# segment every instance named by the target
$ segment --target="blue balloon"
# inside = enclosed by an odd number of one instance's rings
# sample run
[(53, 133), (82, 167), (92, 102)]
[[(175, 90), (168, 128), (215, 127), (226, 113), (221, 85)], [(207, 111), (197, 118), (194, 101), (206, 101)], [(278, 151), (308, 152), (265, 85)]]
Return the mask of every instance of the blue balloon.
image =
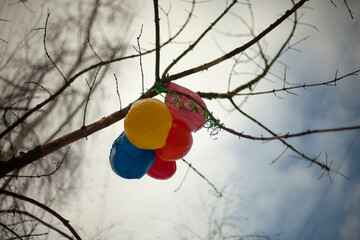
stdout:
[(147, 150), (138, 148), (131, 143), (126, 136), (124, 131), (114, 142), (111, 149), (109, 158), (112, 169), (117, 175), (126, 179), (139, 179), (145, 175), (154, 163), (155, 159), (155, 150)]

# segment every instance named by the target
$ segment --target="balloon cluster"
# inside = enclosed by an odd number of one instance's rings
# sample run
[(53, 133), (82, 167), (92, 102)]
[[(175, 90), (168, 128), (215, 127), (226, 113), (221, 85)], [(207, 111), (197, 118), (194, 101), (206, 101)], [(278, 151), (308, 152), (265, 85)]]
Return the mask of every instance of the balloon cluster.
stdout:
[(127, 179), (139, 179), (146, 174), (157, 179), (167, 179), (173, 176), (176, 171), (176, 160), (183, 158), (191, 149), (193, 142), (192, 133), (202, 127), (206, 119), (204, 110), (196, 103), (178, 92), (188, 95), (195, 99), (204, 106), (206, 106), (202, 99), (195, 93), (188, 89), (173, 83), (169, 83), (167, 87), (166, 94), (164, 102), (152, 98), (139, 100), (132, 105), (124, 121), (124, 131), (113, 143), (110, 154), (110, 163), (113, 171), (118, 175)]

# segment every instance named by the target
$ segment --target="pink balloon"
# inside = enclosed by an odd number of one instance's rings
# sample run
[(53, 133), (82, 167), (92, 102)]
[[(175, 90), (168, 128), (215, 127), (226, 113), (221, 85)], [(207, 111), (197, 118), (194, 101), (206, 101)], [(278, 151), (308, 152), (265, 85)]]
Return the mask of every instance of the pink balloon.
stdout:
[[(188, 126), (191, 132), (194, 132), (203, 126), (203, 124), (206, 118), (205, 115), (205, 111), (197, 104), (193, 101), (186, 97), (182, 95), (174, 93), (166, 93), (165, 103), (172, 115), (173, 119), (178, 119), (176, 120), (182, 121)], [(206, 106), (204, 102), (199, 95), (188, 89), (171, 82), (167, 85), (167, 90), (171, 90), (180, 92), (189, 95), (201, 103), (205, 108)]]

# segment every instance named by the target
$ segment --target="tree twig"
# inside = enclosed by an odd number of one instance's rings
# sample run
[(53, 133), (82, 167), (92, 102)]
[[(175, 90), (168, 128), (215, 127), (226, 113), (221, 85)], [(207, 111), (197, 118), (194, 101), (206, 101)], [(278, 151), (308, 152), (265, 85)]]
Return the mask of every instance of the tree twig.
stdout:
[(89, 89), (89, 91), (86, 102), (85, 103), (84, 111), (83, 122), (83, 127), (85, 127), (85, 123), (86, 115), (87, 108), (90, 98), (90, 96), (94, 87), (97, 77), (98, 74), (101, 68), (102, 67), (99, 67), (95, 74), (94, 79), (91, 85), (90, 85), (88, 81), (87, 82)]
[(304, 84), (295, 86), (287, 87), (265, 91), (257, 92), (242, 93), (238, 93), (234, 94), (232, 90), (232, 92), (223, 93), (207, 92), (197, 92), (198, 95), (203, 98), (210, 99), (226, 99), (230, 98), (234, 96), (239, 96), (258, 95), (269, 94), (279, 92), (292, 90), (297, 89), (304, 89), (312, 87), (323, 86), (336, 86), (337, 82), (346, 78), (350, 76), (354, 76), (358, 75), (359, 72), (360, 74), (360, 69), (351, 72), (339, 77), (335, 74), (335, 75), (334, 79), (325, 82)]
[(65, 219), (59, 214), (55, 211), (47, 206), (39, 202), (34, 199), (21, 195), (11, 192), (4, 190), (0, 190), (0, 194), (8, 195), (9, 196), (28, 202), (41, 208), (51, 214), (63, 223), (64, 226), (68, 228), (73, 235), (77, 240), (81, 240), (80, 236), (77, 233), (74, 229), (69, 223), (69, 221)]
[(154, 10), (155, 31), (155, 73), (155, 81), (158, 82), (160, 81), (160, 26), (159, 21), (160, 21), (159, 17), (159, 13), (158, 0), (153, 0)]
[(140, 32), (137, 38), (137, 44), (138, 48), (137, 50), (134, 46), (134, 48), (139, 54), (139, 58), (141, 74), (142, 84), (142, 94), (144, 94), (144, 76), (142, 62), (142, 53), (140, 43), (140, 38), (142, 34), (143, 29), (143, 25), (142, 24)]
[(19, 239), (21, 240), (24, 239), (13, 230), (6, 225), (0, 222), (0, 226), (4, 227), (2, 228), (8, 230), (10, 232), (14, 235)]
[(179, 185), (174, 191), (175, 192), (179, 191), (185, 181), (185, 179), (186, 179), (190, 169), (190, 165), (192, 164), (188, 164), (188, 168), (180, 184)]
[(114, 74), (116, 86), (116, 90), (119, 102), (119, 110), (123, 109), (122, 108), (121, 99), (118, 86), (118, 80), (115, 74)]
[(43, 86), (39, 83), (38, 82), (34, 82), (30, 81), (31, 82), (26, 82), (24, 83), (34, 84), (38, 86), (48, 93), (50, 96), (52, 95), (49, 90), (48, 90)]
[(353, 17), (354, 19), (353, 14), (349, 6), (348, 5), (347, 0), (344, 0), (345, 5), (349, 13), (351, 18), (353, 19)]
[(222, 197), (223, 195), (216, 187), (213, 183), (208, 180), (204, 175), (200, 173), (197, 169), (193, 167), (191, 163), (187, 162), (184, 158), (180, 159), (190, 167), (188, 168), (190, 168), (194, 171), (210, 185), (216, 193), (217, 195), (217, 197)]
[(104, 62), (103, 61), (100, 57), (96, 52), (93, 47), (90, 41), (90, 40), (89, 38), (87, 43), (89, 44), (90, 48), (94, 54), (99, 60), (100, 62)]
[(64, 232), (48, 223), (44, 221), (40, 218), (26, 211), (18, 210), (15, 209), (11, 210), (0, 210), (1, 213), (9, 213), (13, 214), (16, 213), (22, 215), (26, 215), (37, 221), (41, 223), (47, 227), (57, 232), (68, 239), (71, 240), (73, 239), (73, 237)]
[(50, 11), (48, 9), (48, 11), (45, 24), (44, 31), (43, 43), (46, 55), (51, 62), (58, 71), (63, 78), (66, 83), (67, 81), (67, 80), (63, 73), (62, 72), (58, 67), (54, 61), (52, 59), (47, 49), (46, 41), (47, 29), (49, 19), (50, 15)]

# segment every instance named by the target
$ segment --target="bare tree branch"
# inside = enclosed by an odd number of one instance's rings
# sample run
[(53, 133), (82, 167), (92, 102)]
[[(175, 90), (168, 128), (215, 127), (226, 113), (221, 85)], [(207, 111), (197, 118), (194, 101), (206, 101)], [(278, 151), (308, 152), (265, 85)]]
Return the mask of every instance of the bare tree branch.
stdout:
[(50, 11), (48, 9), (48, 11), (45, 23), (44, 32), (43, 43), (46, 55), (51, 62), (58, 71), (66, 83), (67, 81), (67, 80), (63, 73), (62, 72), (58, 67), (51, 57), (47, 49), (46, 40), (47, 31), (48, 23), (50, 15)]
[(349, 13), (351, 18), (353, 19), (353, 17), (354, 19), (353, 14), (349, 6), (348, 5), (347, 0), (344, 0), (345, 5)]
[[(16, 210), (18, 209), (13, 209), (11, 210), (0, 210), (0, 213), (8, 213), (13, 214), (18, 213), (16, 214), (24, 215), (28, 216), (37, 221), (41, 223), (47, 227), (51, 229), (52, 229), (68, 239), (72, 240), (73, 238), (73, 237), (64, 232), (50, 224), (44, 221), (40, 218), (26, 211)], [(31, 236), (33, 235), (31, 234), (30, 234)]]
[(140, 40), (142, 33), (143, 29), (143, 25), (142, 24), (141, 29), (139, 35), (137, 37), (137, 44), (138, 48), (137, 50), (134, 46), (134, 48), (139, 54), (139, 58), (141, 74), (142, 84), (142, 94), (144, 94), (144, 76), (142, 62), (142, 53), (140, 44)]
[(118, 86), (118, 80), (115, 74), (114, 74), (116, 86), (116, 92), (118, 97), (119, 103), (119, 110), (123, 109), (122, 108), (121, 99)]
[(93, 89), (96, 82), (97, 77), (99, 72), (101, 68), (102, 67), (99, 67), (95, 74), (92, 84), (90, 86), (89, 82), (87, 82), (89, 89), (89, 91), (86, 102), (85, 103), (84, 111), (83, 122), (83, 127), (85, 127), (85, 123), (87, 107), (90, 99), (90, 95), (91, 95)]
[(160, 78), (160, 26), (159, 21), (160, 21), (159, 17), (159, 13), (158, 0), (153, 0), (154, 10), (155, 31), (155, 73), (155, 81), (158, 82), (159, 82)]
[(217, 196), (217, 197), (221, 197), (223, 196), (222, 192), (220, 192), (212, 182), (211, 182), (202, 174), (195, 168), (192, 165), (192, 164), (187, 161), (183, 158), (181, 160), (185, 163), (202, 178), (212, 187), (215, 192)]
[[(5, 229), (12, 233), (14, 235), (19, 239), (22, 240), (23, 238), (10, 228), (5, 224), (1, 223), (0, 222), (0, 226), (1, 226)], [(1, 213), (1, 209), (0, 211)]]
[(77, 233), (69, 223), (69, 221), (65, 219), (59, 214), (47, 206), (31, 198), (24, 196), (11, 192), (4, 190), (0, 189), (0, 194), (4, 194), (21, 200), (28, 202), (39, 207), (53, 215), (55, 217), (62, 222), (64, 226), (68, 228), (73, 235), (77, 240), (81, 240), (80, 236)]

